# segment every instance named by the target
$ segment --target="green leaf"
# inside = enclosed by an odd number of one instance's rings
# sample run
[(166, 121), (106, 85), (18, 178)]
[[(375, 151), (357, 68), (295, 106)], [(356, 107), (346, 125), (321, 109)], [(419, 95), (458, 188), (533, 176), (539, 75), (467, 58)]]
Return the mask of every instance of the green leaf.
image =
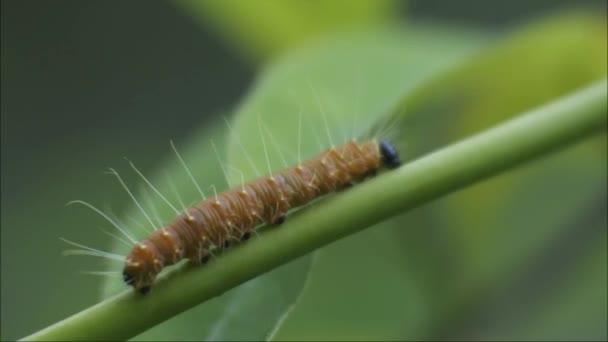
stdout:
[(266, 60), (314, 38), (336, 31), (349, 30), (375, 25), (392, 19), (397, 10), (398, 2), (393, 0), (291, 1), (279, 0), (262, 1), (240, 0), (212, 1), (182, 0), (177, 2), (202, 24), (210, 26), (247, 59), (258, 62)]
[[(364, 339), (424, 339), (464, 332), (448, 320), (476, 314), (470, 307), (484, 303), (481, 289), (491, 292), (495, 286), (526, 270), (526, 263), (535, 258), (534, 252), (554, 243), (554, 236), (566, 229), (559, 224), (575, 217), (593, 203), (597, 188), (605, 188), (605, 157), (597, 158), (606, 137), (601, 137), (549, 159), (478, 185), (378, 227), (341, 241), (335, 246), (328, 247), (313, 266), (310, 282), (295, 309), (277, 335), (277, 339), (331, 339), (335, 338)], [(574, 12), (551, 17), (518, 30), (485, 51), (404, 96), (401, 127), (407, 143), (400, 146), (406, 158), (415, 158), (443, 145), (493, 125), (522, 111), (606, 75), (606, 41), (605, 16)], [(364, 249), (365, 242), (382, 240), (383, 234), (399, 244), (374, 244), (373, 250), (382, 250), (381, 255)], [(318, 320), (317, 308), (329, 302), (327, 315)], [(367, 266), (361, 254), (375, 261), (385, 255), (382, 261)], [(359, 260), (352, 271), (344, 263), (351, 259)], [(498, 314), (499, 320), (515, 321), (520, 314), (506, 317)], [(377, 299), (378, 308), (364, 301), (367, 296)], [(353, 281), (348, 279), (363, 275), (370, 281)], [(391, 246), (400, 246), (402, 256), (392, 250)], [(348, 329), (353, 326), (365, 327), (363, 331)], [(560, 200), (565, 196), (578, 202)], [(332, 276), (338, 268), (340, 277)], [(384, 303), (381, 298), (392, 298)]]
[[(474, 314), (475, 308), (516, 273), (525, 271), (529, 262), (535, 258), (535, 252), (553, 244), (555, 236), (560, 234), (566, 227), (561, 224), (594, 205), (597, 189), (605, 186), (605, 139), (599, 138), (551, 158), (487, 182), (478, 184), (439, 203), (432, 213), (443, 227), (433, 228), (444, 236), (446, 249), (431, 267), (434, 271), (426, 283), (437, 285), (433, 291), (439, 295), (437, 311), (443, 311), (449, 318), (438, 319), (437, 325), (432, 328), (450, 336), (450, 330), (459, 325), (445, 322)], [(514, 115), (522, 110), (559, 96), (590, 81), (606, 76), (606, 17), (599, 15), (575, 12), (546, 19), (519, 30), (509, 38), (450, 74), (436, 80), (430, 85), (408, 99), (410, 109), (425, 116), (435, 115), (434, 122), (449, 122), (453, 124), (438, 127), (436, 138), (418, 147), (416, 154), (478, 131)], [(411, 253), (417, 257), (435, 251), (429, 246), (421, 245)], [(506, 317), (499, 313), (492, 313), (498, 321), (507, 321), (518, 316)], [(403, 240), (412, 240), (412, 234), (408, 234)]]

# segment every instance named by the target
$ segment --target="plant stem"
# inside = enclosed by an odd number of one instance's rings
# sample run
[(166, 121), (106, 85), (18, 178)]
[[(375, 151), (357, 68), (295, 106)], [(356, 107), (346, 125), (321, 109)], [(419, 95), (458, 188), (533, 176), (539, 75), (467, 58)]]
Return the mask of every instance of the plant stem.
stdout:
[(203, 268), (181, 267), (159, 280), (149, 295), (142, 296), (128, 290), (23, 339), (26, 340), (122, 340), (130, 338), (169, 318), (216, 296), (244, 282), (316, 249), (409, 209), (416, 207), (473, 183), (477, 182), (593, 133), (607, 130), (607, 81), (603, 80), (591, 86), (469, 138), (423, 157), (338, 195), (327, 198), (322, 204), (294, 214), (281, 228), (269, 230), (263, 236), (238, 247)]

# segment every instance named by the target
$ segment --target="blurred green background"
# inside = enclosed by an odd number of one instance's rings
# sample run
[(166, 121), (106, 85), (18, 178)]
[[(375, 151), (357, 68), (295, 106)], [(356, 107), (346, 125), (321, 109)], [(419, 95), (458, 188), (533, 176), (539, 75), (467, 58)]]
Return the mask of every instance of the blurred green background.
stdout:
[[(2, 138), (1, 199), (1, 337), (7, 340), (17, 339), (88, 307), (124, 287), (118, 281), (83, 275), (78, 271), (103, 269), (93, 259), (61, 257), (61, 236), (106, 250), (116, 250), (115, 242), (97, 228), (108, 226), (91, 212), (64, 204), (71, 199), (84, 199), (121, 216), (132, 211), (127, 196), (103, 169), (116, 166), (130, 184), (142, 183), (124, 166), (126, 155), (147, 175), (177, 168), (167, 142), (173, 138), (204, 185), (222, 183), (220, 170), (207, 142), (211, 137), (221, 145), (228, 161), (244, 169), (248, 168), (218, 118), (236, 114), (236, 130), (249, 147), (261, 144), (257, 130), (247, 128), (258, 113), (287, 148), (296, 146), (294, 131), (299, 108), (315, 123), (320, 115), (307, 87), (307, 78), (317, 87), (332, 119), (331, 130), (337, 137), (345, 126), (369, 127), (380, 115), (400, 103), (407, 113), (398, 143), (406, 161), (478, 131), (606, 75), (606, 1), (263, 1), (86, 2), (5, 0), (1, 3), (1, 110)], [(139, 339), (264, 339), (271, 331), (276, 339), (394, 339), (607, 339), (607, 306), (606, 138), (604, 134), (338, 242), (267, 275), (251, 281), (213, 301), (177, 317), (142, 335)], [(319, 150), (311, 129), (304, 130), (307, 154)], [(193, 198), (185, 182), (178, 178), (178, 186), (186, 198)]]

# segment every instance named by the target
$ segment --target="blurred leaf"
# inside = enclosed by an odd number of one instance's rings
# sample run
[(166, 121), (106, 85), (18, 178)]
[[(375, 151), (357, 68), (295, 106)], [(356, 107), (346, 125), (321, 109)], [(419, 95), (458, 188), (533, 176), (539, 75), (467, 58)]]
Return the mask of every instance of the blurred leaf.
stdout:
[[(449, 108), (449, 112), (439, 113), (434, 122), (442, 121), (442, 114), (448, 114), (450, 125), (441, 127), (441, 140), (448, 142), (484, 129), (525, 109), (535, 106), (606, 75), (606, 17), (575, 12), (550, 18), (528, 26), (516, 33), (501, 45), (497, 46), (446, 77), (440, 78), (430, 87), (421, 91), (432, 95), (426, 105), (430, 110), (412, 105), (408, 108), (430, 115), (435, 110)], [(596, 146), (580, 147), (578, 154), (572, 154), (553, 165), (549, 162), (537, 163), (529, 172), (523, 171), (480, 184), (443, 203), (442, 218), (448, 225), (460, 228), (451, 230), (450, 238), (463, 255), (462, 264), (471, 267), (471, 277), (481, 276), (485, 271), (501, 273), (506, 266), (491, 261), (491, 256), (500, 256), (498, 246), (505, 246), (503, 257), (514, 263), (518, 256), (524, 258), (522, 238), (530, 239), (530, 251), (535, 249), (533, 241), (542, 244), (555, 230), (555, 225), (548, 222), (542, 228), (534, 224), (533, 219), (553, 218), (556, 223), (577, 212), (572, 202), (561, 202), (562, 208), (549, 209), (550, 200), (566, 195), (584, 202), (602, 180), (603, 158), (598, 159), (597, 148), (601, 139), (595, 139)], [(462, 273), (467, 271), (460, 266), (454, 278), (463, 280), (471, 293), (473, 284), (481, 285), (482, 281), (474, 281)], [(562, 185), (564, 176), (570, 180), (573, 174), (587, 186), (578, 185), (569, 192)], [(524, 228), (525, 234), (509, 229), (510, 243), (501, 233), (500, 225)], [(518, 253), (508, 252), (513, 244), (523, 249)], [(532, 208), (534, 214), (522, 212), (523, 208)], [(561, 195), (550, 193), (562, 189)], [(536, 227), (528, 232), (527, 227)], [(561, 219), (556, 214), (564, 215)]]
[[(388, 109), (392, 108), (398, 99), (423, 80), (438, 74), (472, 54), (486, 39), (476, 33), (437, 26), (412, 26), (405, 30), (399, 27), (383, 28), (348, 34), (333, 35), (286, 55), (265, 69), (236, 114), (235, 130), (229, 147), (228, 160), (231, 166), (244, 172), (246, 180), (269, 172), (264, 151), (264, 141), (270, 156), (270, 167), (275, 170), (315, 155), (332, 144), (337, 144), (361, 135), (369, 130), (371, 123), (383, 118)], [(287, 163), (283, 162), (273, 140), (279, 144)], [(231, 172), (231, 177), (234, 182), (240, 181), (240, 174)], [(249, 158), (256, 163), (257, 171), (252, 167)], [(246, 153), (238, 143), (239, 140), (246, 148)], [(259, 135), (264, 132), (265, 142)], [(297, 156), (299, 146), (302, 154)], [(302, 117), (300, 126), (299, 112)]]
[[(372, 231), (396, 238), (405, 256), (392, 255), (386, 244), (372, 244), (379, 239), (367, 231), (327, 248), (314, 265), (310, 282), (293, 312), (279, 332), (278, 339), (327, 339), (347, 337), (351, 339), (396, 339), (453, 338), (458, 330), (465, 337), (475, 336), (456, 328), (483, 303), (498, 285), (528, 268), (526, 264), (535, 258), (534, 252), (554, 243), (554, 236), (566, 228), (561, 223), (579, 215), (595, 204), (596, 189), (606, 187), (605, 135), (545, 160), (478, 185), (400, 219), (383, 224), (383, 230)], [(406, 95), (403, 107), (405, 119), (400, 128), (406, 143), (397, 138), (405, 158), (409, 159), (493, 125), (517, 113), (606, 75), (606, 22), (603, 16), (577, 12), (549, 18), (521, 29), (485, 52), (449, 72), (435, 78)], [(506, 316), (500, 308), (494, 308), (497, 322), (516, 323), (520, 310)], [(363, 256), (377, 261), (379, 250), (386, 256), (383, 262), (367, 266)], [(367, 296), (385, 304), (368, 311)], [(588, 238), (570, 243), (573, 249), (579, 244), (587, 245), (593, 237), (587, 234)], [(503, 330), (489, 330), (487, 338), (502, 336)], [(568, 277), (572, 269), (561, 270), (558, 265), (559, 276)], [(604, 302), (598, 302), (588, 313), (600, 310)], [(329, 313), (319, 320), (318, 307)], [(358, 260), (351, 272), (347, 260)], [(382, 272), (391, 268), (406, 275)], [(362, 326), (364, 331), (353, 331), (352, 326)], [(541, 335), (537, 329), (537, 339), (555, 335)], [(520, 331), (521, 338), (531, 338)], [(383, 302), (383, 298), (392, 298), (391, 302)], [(518, 310), (530, 309), (524, 305)]]
[(596, 339), (600, 340), (605, 337), (606, 307), (606, 226), (606, 192), (601, 190), (598, 195), (590, 199), (584, 210), (580, 210), (561, 222), (554, 224), (555, 232), (545, 243), (530, 254), (525, 264), (506, 274), (490, 293), (479, 295), (471, 309), (464, 317), (453, 322), (448, 335), (441, 338), (488, 340), (500, 338), (516, 340), (539, 339)]
[(392, 19), (397, 10), (398, 2), (391, 0), (346, 0), (322, 1), (280, 0), (262, 1), (240, 0), (212, 1), (188, 0), (180, 0), (179, 3), (199, 21), (204, 24), (212, 26), (218, 33), (246, 58), (255, 61), (264, 61), (284, 51), (316, 36), (338, 30), (345, 30), (378, 23)]
[[(605, 188), (606, 158), (605, 135), (562, 153), (501, 177), (476, 185), (439, 203), (434, 215), (446, 226), (435, 230), (444, 233), (449, 249), (440, 252), (441, 257), (427, 255), (437, 260), (426, 282), (434, 285), (438, 297), (437, 310), (445, 318), (437, 318), (437, 326), (428, 330), (435, 337), (434, 329), (450, 338), (449, 327), (457, 327), (473, 306), (481, 303), (517, 270), (523, 271), (534, 257), (534, 252), (552, 244), (554, 236), (564, 229), (561, 223), (584, 212), (593, 202), (598, 188)], [(405, 100), (405, 105), (413, 117), (408, 119), (416, 127), (414, 135), (421, 138), (420, 145), (412, 144), (416, 155), (486, 128), (523, 110), (537, 105), (606, 75), (606, 20), (604, 16), (574, 12), (546, 19), (518, 31), (505, 41), (444, 77), (437, 78)], [(438, 251), (422, 246), (412, 253), (419, 258), (421, 253)], [(501, 314), (502, 310), (496, 308), (497, 320), (516, 319), (517, 314), (510, 317)], [(429, 129), (436, 132), (431, 139), (422, 139)], [(496, 330), (488, 336), (502, 336), (503, 330)], [(578, 243), (585, 244), (589, 241), (572, 241), (573, 246)], [(404, 240), (412, 239), (412, 234), (405, 236)]]
[(542, 338), (553, 339), (566, 339), (606, 340), (606, 323), (608, 319), (608, 311), (607, 306), (608, 298), (606, 285), (608, 281), (606, 260), (608, 260), (606, 241), (608, 237), (606, 233), (607, 222), (604, 215), (603, 221), (595, 222), (596, 227), (588, 227), (600, 231), (597, 237), (588, 245), (584, 255), (576, 260), (575, 268), (571, 271), (574, 275), (564, 279), (558, 288), (558, 293), (553, 294), (541, 309), (533, 316), (531, 320), (525, 323), (521, 330), (525, 332), (525, 336), (538, 339)]
[[(274, 340), (400, 340), (404, 331), (411, 332), (427, 325), (432, 316), (428, 308), (432, 307), (430, 294), (415, 277), (417, 269), (411, 269), (408, 262), (394, 262), (404, 259), (403, 245), (394, 236), (398, 234), (397, 230), (406, 228), (392, 220), (338, 242), (319, 251), (310, 276), (309, 282), (295, 308), (283, 323)], [(420, 212), (410, 214), (424, 222)], [(414, 229), (423, 228), (422, 225), (408, 227)]]
[(301, 291), (304, 281), (308, 274), (309, 259), (300, 259), (274, 270), (269, 273), (249, 281), (213, 299), (171, 319), (132, 339), (141, 341), (160, 340), (237, 341), (263, 339), (284, 313), (293, 303)]

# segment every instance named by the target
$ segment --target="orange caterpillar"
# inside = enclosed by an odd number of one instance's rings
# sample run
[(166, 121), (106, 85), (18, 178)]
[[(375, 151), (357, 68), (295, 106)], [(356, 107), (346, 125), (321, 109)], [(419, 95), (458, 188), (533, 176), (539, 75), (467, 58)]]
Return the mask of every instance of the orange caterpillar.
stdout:
[(401, 164), (397, 151), (389, 141), (370, 140), (362, 142), (353, 141), (327, 150), (313, 158), (302, 162), (298, 165), (255, 180), (219, 194), (212, 198), (204, 200), (193, 206), (170, 223), (155, 231), (147, 239), (137, 242), (126, 258), (126, 262), (123, 272), (124, 281), (143, 294), (149, 291), (156, 277), (165, 266), (174, 264), (185, 258), (196, 264), (205, 264), (209, 259), (214, 247), (227, 248), (231, 242), (243, 241), (248, 239), (257, 226), (268, 223), (280, 224), (284, 221), (287, 213), (290, 209), (302, 206), (321, 196), (341, 190), (375, 174), (380, 167), (394, 168)]

